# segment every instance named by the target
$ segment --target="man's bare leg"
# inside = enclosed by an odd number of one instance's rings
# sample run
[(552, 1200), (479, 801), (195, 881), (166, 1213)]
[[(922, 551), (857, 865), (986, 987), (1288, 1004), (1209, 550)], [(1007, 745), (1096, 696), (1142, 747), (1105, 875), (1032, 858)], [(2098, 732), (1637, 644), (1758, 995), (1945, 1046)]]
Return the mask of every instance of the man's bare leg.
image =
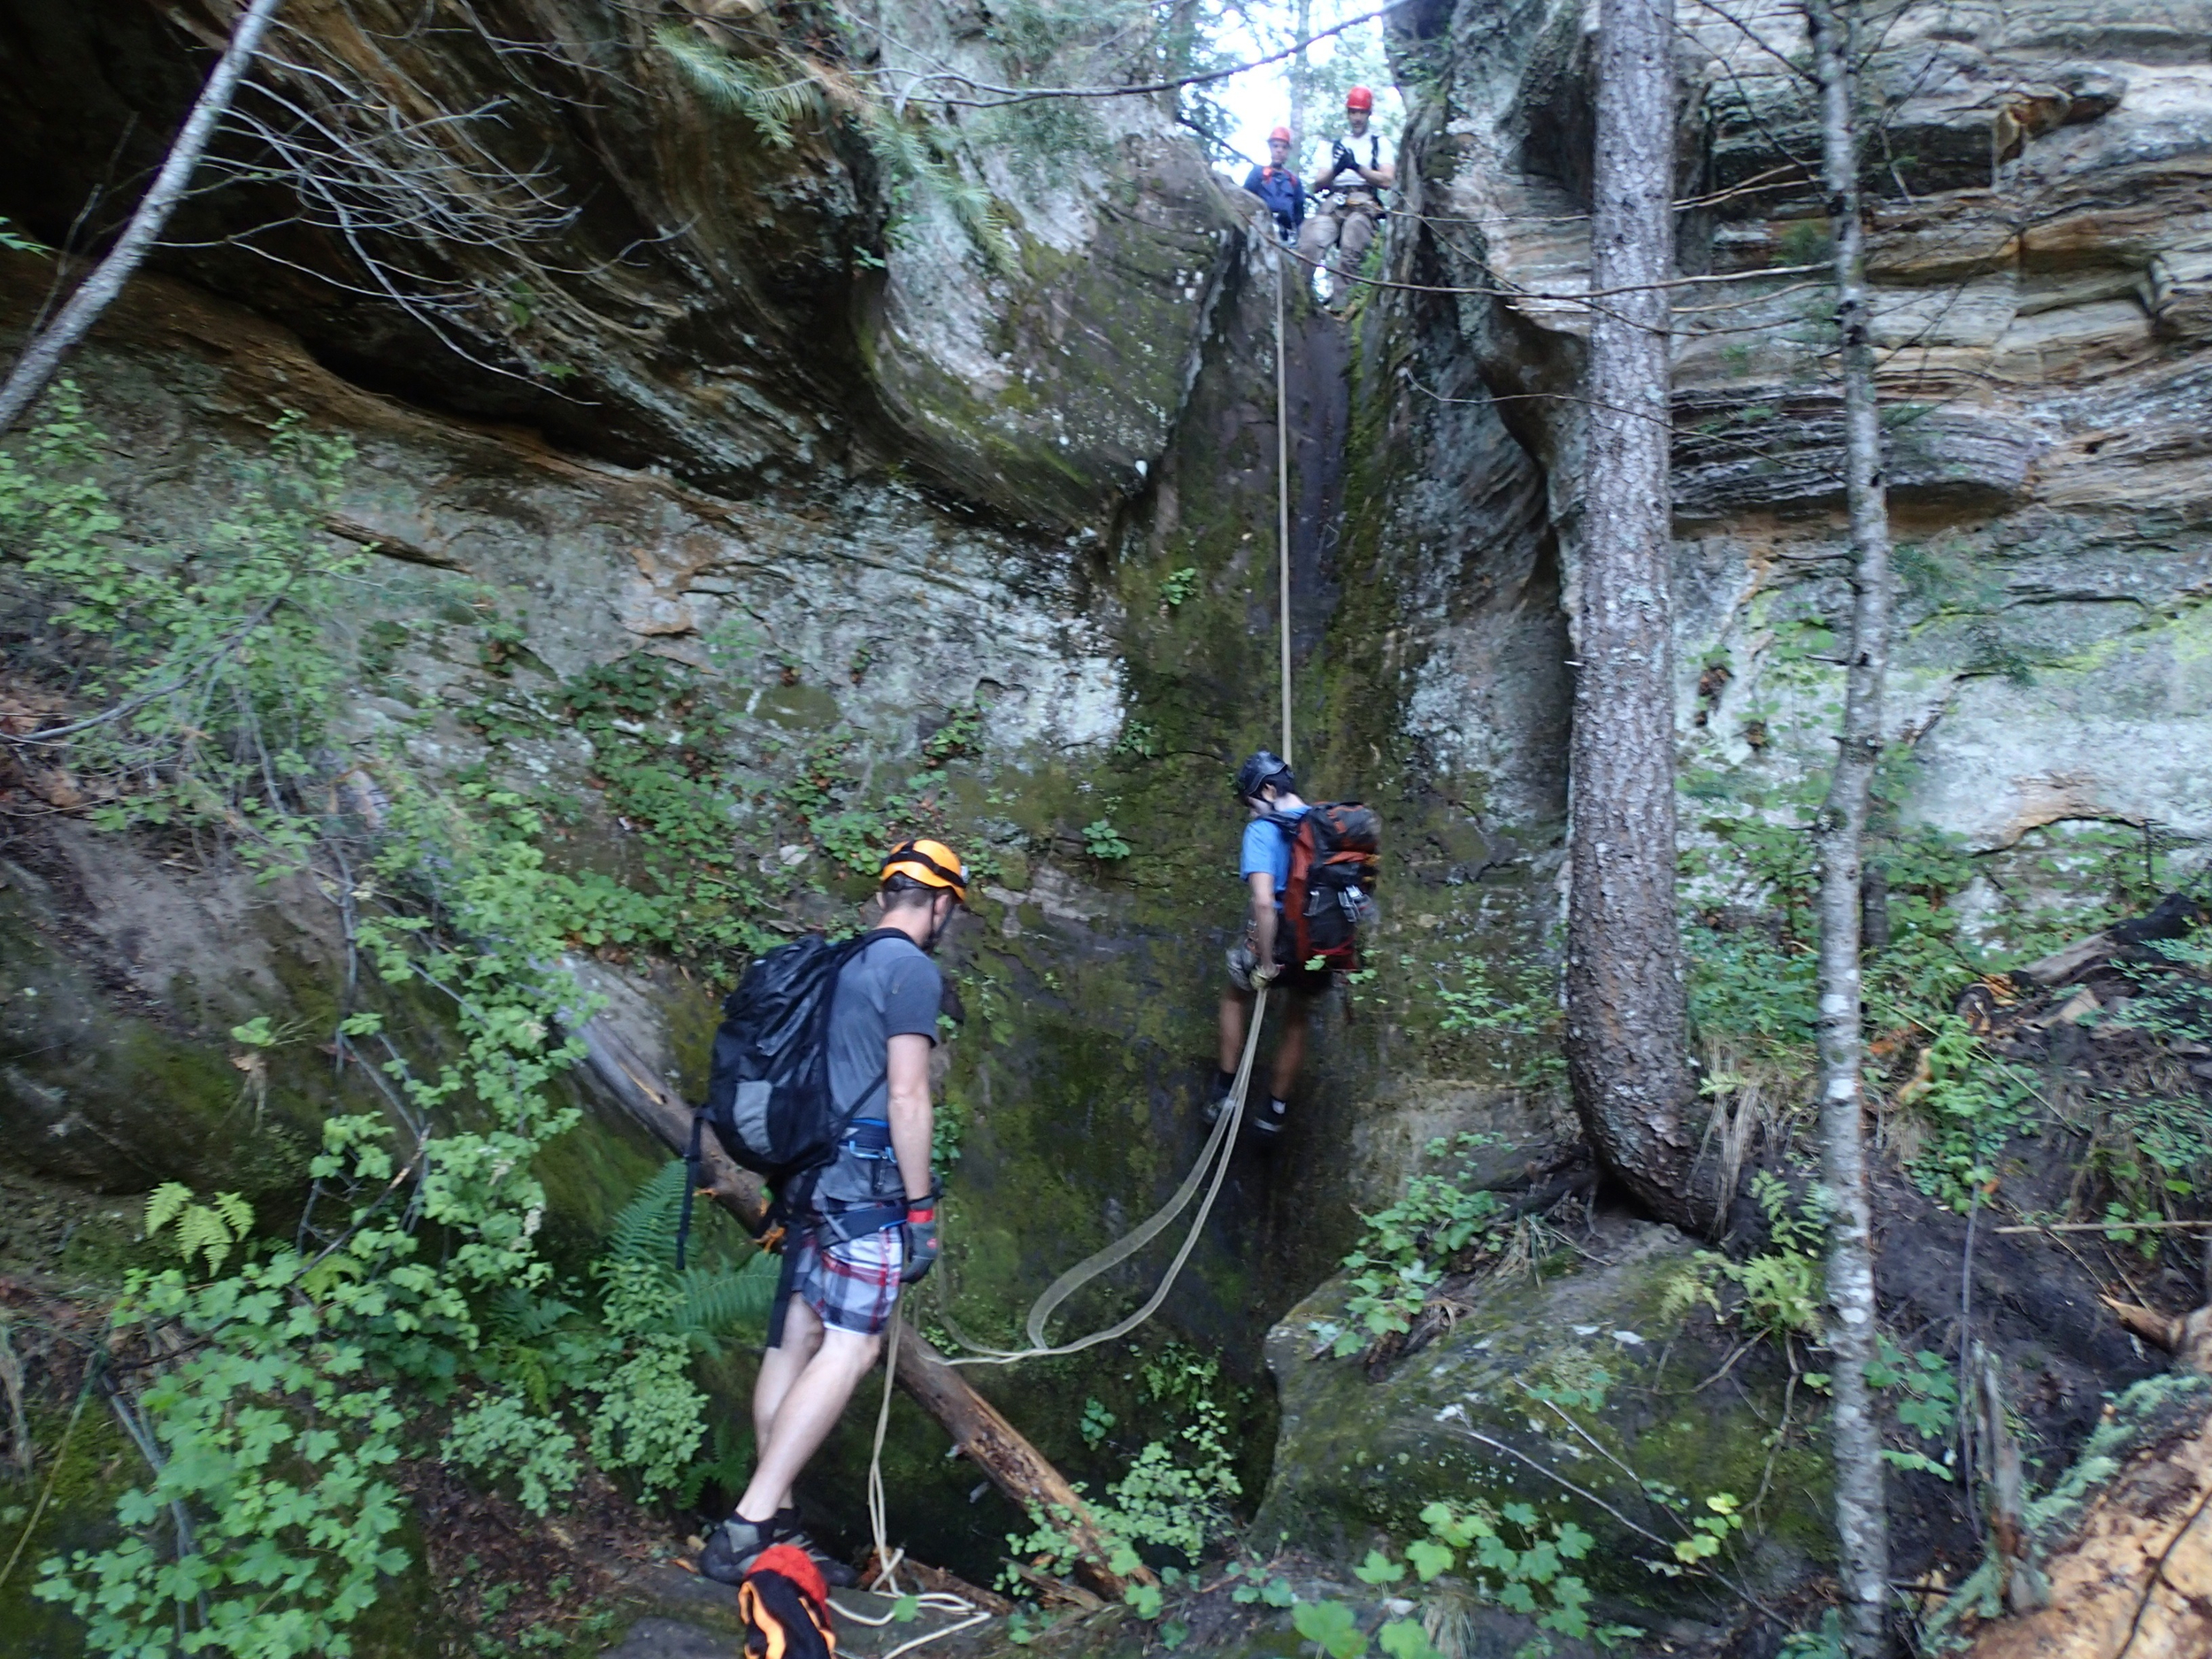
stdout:
[(1285, 1023), (1279, 1030), (1271, 1077), (1271, 1096), (1278, 1100), (1286, 1100), (1300, 1071), (1306, 1051), (1311, 999), (1294, 993), (1287, 997)]
[(1240, 991), (1231, 986), (1224, 988), (1219, 1007), (1219, 1044), (1217, 1056), (1218, 1070), (1233, 1077), (1240, 1065), (1247, 1033), (1251, 994)]
[(736, 1509), (740, 1517), (751, 1522), (765, 1522), (789, 1502), (795, 1480), (841, 1417), (862, 1377), (874, 1365), (882, 1339), (834, 1328), (824, 1330), (812, 1312), (800, 1304), (794, 1307), (787, 1319), (786, 1343), (793, 1337), (788, 1320), (803, 1310), (818, 1335), (818, 1347), (787, 1386), (764, 1435), (758, 1441), (754, 1475)]
[[(794, 1386), (821, 1346), (823, 1332), (819, 1319), (795, 1293), (788, 1299), (781, 1342), (764, 1354), (752, 1399), (757, 1463), (772, 1439), (775, 1419)], [(792, 1498), (787, 1491), (780, 1496), (777, 1508), (788, 1507)]]

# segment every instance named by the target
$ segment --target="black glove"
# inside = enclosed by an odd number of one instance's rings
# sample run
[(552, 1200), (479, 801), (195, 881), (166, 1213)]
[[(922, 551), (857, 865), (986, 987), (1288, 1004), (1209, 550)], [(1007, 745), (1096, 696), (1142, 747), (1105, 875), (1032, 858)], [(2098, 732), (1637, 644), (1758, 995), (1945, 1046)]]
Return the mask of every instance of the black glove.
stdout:
[(1358, 171), (1356, 156), (1349, 147), (1339, 140), (1334, 145), (1333, 158), (1333, 168), (1339, 172), (1351, 172), (1356, 174)]
[(935, 1195), (910, 1202), (901, 1231), (904, 1261), (900, 1276), (902, 1284), (914, 1284), (925, 1278), (935, 1264), (941, 1253), (935, 1208)]

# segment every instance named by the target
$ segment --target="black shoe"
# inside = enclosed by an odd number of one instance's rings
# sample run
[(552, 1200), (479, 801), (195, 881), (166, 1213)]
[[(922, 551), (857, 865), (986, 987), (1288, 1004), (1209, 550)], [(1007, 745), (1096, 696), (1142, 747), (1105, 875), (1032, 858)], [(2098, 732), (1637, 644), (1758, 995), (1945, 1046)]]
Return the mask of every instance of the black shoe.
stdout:
[(1209, 1126), (1215, 1125), (1225, 1109), (1234, 1086), (1234, 1074), (1217, 1071), (1202, 1115), (1204, 1123)]
[(1270, 1098), (1262, 1109), (1253, 1115), (1251, 1127), (1256, 1134), (1271, 1140), (1279, 1138), (1287, 1124), (1287, 1107), (1284, 1101)]
[(734, 1514), (710, 1532), (697, 1563), (701, 1576), (732, 1586), (741, 1583), (760, 1555), (775, 1543), (790, 1540), (780, 1525), (781, 1515), (767, 1522), (752, 1522)]
[(859, 1575), (856, 1570), (829, 1554), (804, 1532), (798, 1509), (794, 1507), (778, 1510), (771, 1524), (777, 1532), (777, 1540), (801, 1548), (812, 1559), (828, 1586), (833, 1588), (850, 1588), (859, 1582)]

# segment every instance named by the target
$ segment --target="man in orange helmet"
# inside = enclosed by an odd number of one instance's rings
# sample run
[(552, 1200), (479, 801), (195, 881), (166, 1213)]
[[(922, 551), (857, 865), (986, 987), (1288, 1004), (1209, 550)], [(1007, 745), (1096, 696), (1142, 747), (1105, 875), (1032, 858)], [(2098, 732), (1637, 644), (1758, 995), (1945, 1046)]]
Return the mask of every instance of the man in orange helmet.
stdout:
[(1325, 303), (1340, 311), (1348, 298), (1352, 278), (1376, 233), (1384, 212), (1386, 191), (1394, 185), (1394, 165), (1381, 149), (1380, 135), (1371, 131), (1374, 96), (1369, 88), (1355, 86), (1347, 96), (1345, 133), (1324, 141), (1314, 172), (1312, 191), (1317, 205), (1300, 234), (1298, 250), (1302, 257), (1318, 265), (1325, 259), (1331, 280)]
[(1286, 245), (1294, 242), (1307, 210), (1306, 194), (1299, 177), (1287, 165), (1294, 141), (1289, 127), (1278, 126), (1268, 138), (1269, 164), (1251, 169), (1244, 183), (1244, 189), (1260, 199), (1269, 209), (1274, 219), (1279, 239)]
[[(954, 850), (934, 840), (915, 840), (895, 847), (880, 870), (879, 928), (839, 973), (830, 1012), (827, 1061), (829, 1092), (847, 1126), (837, 1156), (812, 1178), (803, 1206), (789, 1217), (783, 1272), (753, 1400), (757, 1455), (755, 1471), (733, 1517), (712, 1531), (699, 1563), (703, 1575), (733, 1584), (770, 1546), (786, 1541), (812, 1548), (799, 1528), (792, 1486), (877, 1357), (902, 1285), (924, 1277), (938, 1259), (930, 1065), (943, 995), (942, 976), (930, 957), (968, 891), (964, 866)], [(817, 1555), (833, 1582), (853, 1583), (852, 1570)]]

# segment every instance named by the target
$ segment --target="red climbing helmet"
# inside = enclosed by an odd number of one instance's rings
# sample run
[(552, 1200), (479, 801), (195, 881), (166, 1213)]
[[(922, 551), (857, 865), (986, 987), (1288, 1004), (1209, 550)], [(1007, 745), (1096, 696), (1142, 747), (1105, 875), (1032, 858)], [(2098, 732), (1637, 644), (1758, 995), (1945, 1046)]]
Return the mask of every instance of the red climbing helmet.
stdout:
[(1270, 142), (1279, 141), (1288, 143), (1293, 142), (1293, 135), (1286, 127), (1278, 126), (1267, 135)]
[(1372, 112), (1374, 100), (1372, 92), (1367, 88), (1363, 86), (1355, 86), (1347, 93), (1346, 106), (1348, 111), (1361, 111)]

